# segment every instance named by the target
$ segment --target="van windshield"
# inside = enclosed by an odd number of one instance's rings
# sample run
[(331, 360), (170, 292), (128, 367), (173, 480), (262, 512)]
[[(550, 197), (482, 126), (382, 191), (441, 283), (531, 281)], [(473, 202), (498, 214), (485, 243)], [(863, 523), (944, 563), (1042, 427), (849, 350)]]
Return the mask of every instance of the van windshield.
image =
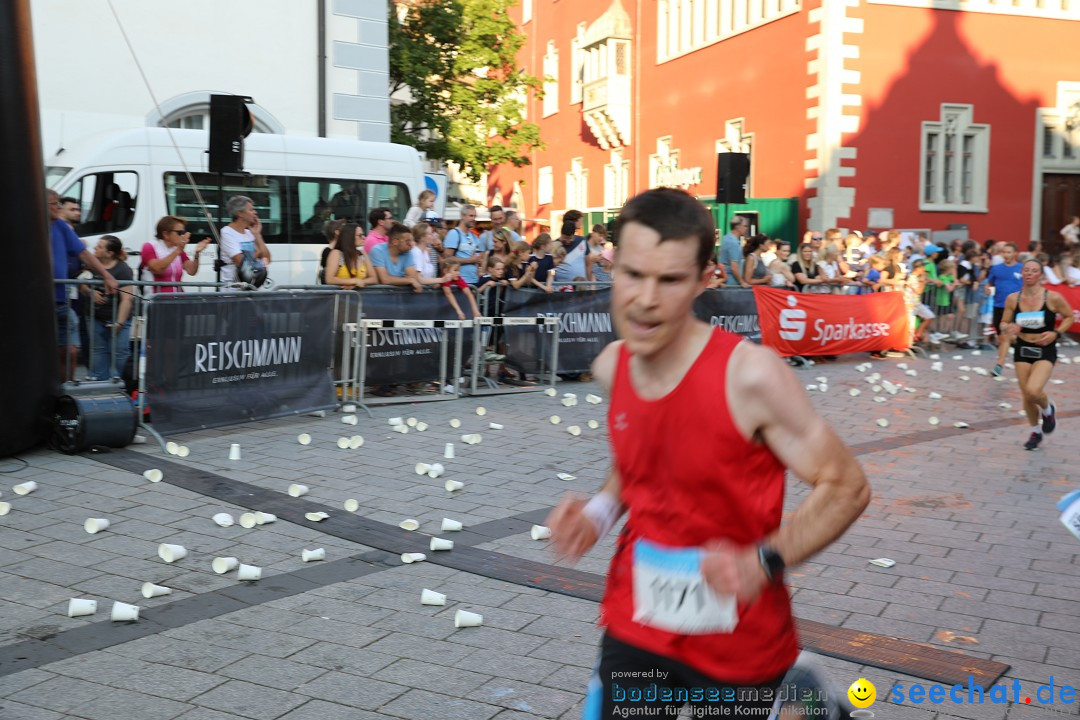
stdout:
[(72, 169), (71, 167), (55, 166), (47, 166), (45, 169), (45, 184), (47, 188), (55, 189), (60, 180), (64, 178)]

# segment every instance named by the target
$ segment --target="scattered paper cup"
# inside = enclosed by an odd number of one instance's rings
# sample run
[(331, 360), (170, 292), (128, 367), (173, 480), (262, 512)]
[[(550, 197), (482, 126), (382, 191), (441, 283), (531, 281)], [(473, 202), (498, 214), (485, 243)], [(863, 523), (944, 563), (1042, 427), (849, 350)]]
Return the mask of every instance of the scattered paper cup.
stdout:
[(346, 415), (342, 416), (341, 420), (343, 424), (352, 425), (358, 425), (358, 419), (356, 415)]
[(89, 518), (84, 523), (84, 528), (87, 533), (91, 534), (95, 534), (107, 529), (110, 525), (110, 521), (108, 519), (100, 518)]
[(928, 420), (929, 424), (935, 426), (939, 424), (940, 423), (940, 419), (939, 418), (935, 416), (931, 416)]
[(454, 546), (454, 542), (452, 540), (448, 540), (436, 537), (432, 537), (430, 541), (430, 551), (445, 551), (452, 550)]
[(316, 512), (306, 513), (305, 516), (306, 519), (313, 522), (320, 522), (328, 518), (329, 514), (324, 512)]
[(147, 582), (142, 585), (141, 592), (144, 598), (148, 599), (160, 596), (172, 594), (172, 589), (149, 582)]
[(860, 395), (861, 391), (856, 388), (851, 388), (849, 391), (849, 395), (853, 397), (856, 397)]
[(231, 514), (227, 513), (218, 513), (212, 516), (212, 520), (221, 527), (229, 527), (233, 525), (235, 521)]
[(138, 620), (139, 616), (139, 606), (119, 602), (114, 602), (111, 611), (111, 620), (114, 622), (133, 622)]
[(486, 408), (482, 407), (477, 407), (475, 410), (476, 415), (480, 416), (484, 416), (487, 412)]
[(573, 436), (580, 436), (582, 431), (580, 427), (576, 425), (571, 426), (567, 427), (567, 432)]
[(416, 428), (417, 432), (425, 432), (429, 427), (427, 423), (423, 422), (418, 422)]
[(158, 554), (161, 559), (168, 563), (172, 563), (184, 558), (187, 554), (187, 549), (180, 545), (163, 543), (159, 545)]
[(446, 595), (426, 588), (422, 590), (421, 597), (421, 602), (423, 605), (442, 606), (446, 605)]
[(454, 520), (447, 518), (442, 518), (441, 531), (446, 532), (461, 531), (463, 528), (463, 524), (459, 521)]
[(346, 404), (342, 406), (341, 411), (344, 413), (356, 413), (356, 406), (353, 404)]
[(258, 511), (254, 513), (256, 523), (259, 525), (271, 524), (277, 520), (277, 516), (271, 513)]
[(350, 444), (349, 438), (343, 437), (338, 437), (337, 444), (338, 448), (343, 449), (348, 449)]
[(549, 527), (538, 525), (533, 525), (530, 531), (530, 534), (533, 540), (543, 540), (551, 537), (551, 531)]
[(557, 415), (552, 415), (549, 419), (551, 423), (556, 425), (560, 423), (561, 422), (561, 418)]
[(446, 443), (444, 451), (444, 459), (454, 459), (455, 457), (454, 447), (453, 443)]
[(310, 550), (304, 549), (302, 552), (302, 561), (306, 563), (307, 562), (320, 561), (324, 560), (326, 556), (326, 552), (324, 548), (317, 548), (319, 549)]
[(262, 570), (260, 567), (242, 564), (240, 564), (237, 569), (237, 579), (240, 581), (256, 581), (261, 578)]
[(576, 476), (566, 473), (560, 472), (556, 474), (560, 480), (567, 481), (575, 480)]
[(397, 425), (392, 428), (393, 431), (402, 434), (407, 434), (409, 431), (409, 427), (403, 424), (401, 425)]
[(599, 423), (597, 420), (593, 419), (593, 420), (588, 420), (587, 425), (590, 429), (594, 429), (594, 430), (599, 428)]
[(171, 441), (166, 443), (166, 452), (171, 455), (177, 455), (180, 446), (175, 442)]
[(587, 403), (592, 404), (599, 404), (602, 402), (602, 398), (600, 396), (593, 394), (587, 394), (586, 399)]
[(310, 445), (312, 441), (311, 435), (306, 433), (301, 433), (297, 438), (298, 443), (305, 446)]
[(364, 438), (359, 435), (353, 435), (348, 440), (348, 449), (358, 449), (364, 445)]
[(878, 426), (884, 428), (888, 427), (889, 426), (889, 422), (887, 419), (881, 418), (876, 421)]
[(301, 484), (295, 483), (288, 486), (288, 494), (293, 497), (300, 497), (308, 494), (310, 490), (309, 486)]
[(435, 479), (439, 477), (444, 473), (445, 469), (443, 465), (438, 463), (435, 463), (429, 467), (427, 474), (430, 478)]
[(554, 388), (549, 388), (544, 391), (544, 394), (550, 397), (554, 397), (557, 393), (557, 390)]
[(418, 419), (414, 417), (410, 417), (406, 419), (406, 425), (410, 427), (414, 427), (415, 428), (418, 424)]
[(97, 606), (97, 601), (90, 599), (73, 598), (69, 600), (67, 612), (68, 617), (77, 617), (81, 616), (92, 615), (96, 612)]
[(958, 377), (961, 381), (965, 381), (966, 382), (970, 380), (970, 377), (967, 375), (962, 375)]
[(505, 427), (501, 424), (493, 422), (489, 423), (489, 428), (495, 430), (503, 430), (504, 428)]
[(453, 418), (449, 421), (449, 425), (453, 428), (456, 429), (461, 427), (461, 422), (458, 418)]
[(560, 403), (567, 407), (573, 407), (577, 405), (577, 401), (576, 398), (569, 398), (563, 397)]
[(936, 392), (931, 392), (927, 395), (929, 399), (937, 400), (942, 398), (942, 395)]
[(881, 403), (883, 403), (887, 401), (885, 397), (879, 396), (877, 396), (873, 398), (874, 402)]
[(879, 558), (877, 559), (869, 560), (868, 563), (884, 568), (890, 568), (896, 565), (895, 561), (889, 558)]
[(10, 513), (12, 507), (10, 503), (6, 502), (0, 501), (0, 516), (4, 516)]
[(1011, 409), (1012, 405), (1010, 403), (1006, 402), (1002, 402), (997, 406), (1001, 409)]
[(190, 456), (190, 449), (186, 446), (180, 446), (177, 452), (177, 456), (183, 458)]
[(224, 574), (231, 571), (239, 566), (239, 562), (238, 558), (229, 556), (225, 557), (216, 557), (211, 563), (213, 571), (218, 574)]
[(159, 469), (150, 469), (143, 472), (143, 477), (149, 481), (155, 483), (160, 482), (163, 478), (163, 472)]
[(232, 461), (237, 461), (241, 460), (241, 446), (237, 443), (231, 443), (228, 459)]
[(239, 523), (243, 528), (248, 529), (254, 528), (258, 524), (255, 513), (249, 513), (242, 513), (239, 518)]
[(455, 615), (454, 623), (456, 628), (481, 626), (483, 622), (483, 618), (481, 614), (471, 612), (463, 610), (458, 610)]
[(391, 426), (399, 426), (404, 424), (404, 419), (400, 417), (388, 418), (388, 424)]
[(913, 377), (917, 376), (917, 370), (913, 369), (910, 369), (906, 371), (906, 375)]
[(967, 423), (962, 421), (958, 421), (954, 423), (954, 427), (960, 429), (965, 429), (970, 427), (971, 426)]
[(444, 484), (446, 491), (451, 492), (458, 490), (464, 487), (464, 482), (448, 479)]
[(33, 492), (38, 488), (38, 484), (34, 481), (29, 481), (13, 486), (12, 490), (18, 495), (23, 496), (27, 495)]
[(426, 560), (426, 555), (422, 553), (413, 552), (411, 553), (405, 553), (401, 554), (401, 561), (405, 564), (409, 564), (419, 562)]
[(417, 463), (414, 468), (416, 474), (420, 475), (424, 475), (428, 473), (431, 468), (431, 466), (425, 463)]
[(347, 499), (343, 504), (344, 509), (349, 512), (356, 512), (359, 508), (359, 501), (355, 499)]
[(399, 523), (399, 527), (407, 531), (415, 531), (420, 527), (420, 523), (415, 519), (409, 518)]
[(479, 444), (482, 440), (482, 436), (478, 433), (474, 433), (461, 436), (461, 440), (465, 443), (471, 445)]

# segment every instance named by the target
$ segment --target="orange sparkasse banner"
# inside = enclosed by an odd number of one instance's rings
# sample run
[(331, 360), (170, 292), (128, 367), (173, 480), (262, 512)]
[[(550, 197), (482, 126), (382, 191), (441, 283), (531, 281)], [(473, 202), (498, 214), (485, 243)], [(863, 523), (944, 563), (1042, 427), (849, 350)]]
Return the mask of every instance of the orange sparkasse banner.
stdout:
[(1070, 334), (1080, 334), (1080, 287), (1070, 287), (1066, 285), (1049, 285), (1047, 289), (1060, 293), (1064, 298), (1072, 309), (1075, 321), (1074, 325), (1070, 329)]
[(898, 292), (853, 295), (803, 294), (780, 289), (756, 287), (754, 291), (763, 343), (785, 356), (836, 355), (907, 348), (909, 341), (909, 317), (902, 294)]

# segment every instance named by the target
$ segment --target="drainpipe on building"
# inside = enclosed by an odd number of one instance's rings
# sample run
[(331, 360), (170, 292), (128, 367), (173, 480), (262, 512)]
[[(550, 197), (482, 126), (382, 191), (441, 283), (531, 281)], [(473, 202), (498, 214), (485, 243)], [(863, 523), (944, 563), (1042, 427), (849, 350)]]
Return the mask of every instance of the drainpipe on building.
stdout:
[(326, 48), (326, 0), (317, 0), (317, 32), (318, 36), (317, 57), (317, 77), (318, 137), (327, 137), (326, 65), (327, 61)]

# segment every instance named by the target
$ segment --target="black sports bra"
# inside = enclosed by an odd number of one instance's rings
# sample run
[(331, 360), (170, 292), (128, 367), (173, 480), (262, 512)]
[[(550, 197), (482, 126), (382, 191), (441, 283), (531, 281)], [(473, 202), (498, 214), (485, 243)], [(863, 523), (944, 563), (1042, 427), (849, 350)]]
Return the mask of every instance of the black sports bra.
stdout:
[(1057, 313), (1049, 308), (1047, 304), (1048, 292), (1044, 290), (1043, 304), (1040, 310), (1024, 312), (1020, 309), (1021, 294), (1018, 295), (1014, 322), (1020, 326), (1022, 332), (1036, 334), (1054, 331)]

